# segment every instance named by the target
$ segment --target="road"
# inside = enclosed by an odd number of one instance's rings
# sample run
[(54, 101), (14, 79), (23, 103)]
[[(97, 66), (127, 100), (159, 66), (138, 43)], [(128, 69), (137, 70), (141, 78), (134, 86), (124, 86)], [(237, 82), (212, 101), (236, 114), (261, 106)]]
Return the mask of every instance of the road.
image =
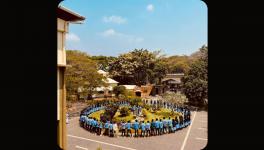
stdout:
[(144, 138), (124, 137), (120, 137), (112, 138), (105, 136), (98, 136), (90, 133), (84, 129), (79, 126), (78, 117), (72, 118), (69, 120), (69, 124), (67, 125), (68, 139), (68, 150), (96, 150), (100, 146), (104, 150), (201, 150), (206, 146), (207, 142), (207, 112), (203, 111), (198, 112), (192, 112), (192, 124), (188, 127), (171, 134), (165, 134), (160, 136), (148, 137)]

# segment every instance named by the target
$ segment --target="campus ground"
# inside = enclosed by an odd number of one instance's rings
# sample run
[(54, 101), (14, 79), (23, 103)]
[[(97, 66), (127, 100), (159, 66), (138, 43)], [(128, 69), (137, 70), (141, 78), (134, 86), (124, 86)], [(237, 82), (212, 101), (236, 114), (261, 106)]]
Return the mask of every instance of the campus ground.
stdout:
[(68, 150), (96, 150), (100, 146), (104, 150), (201, 150), (206, 146), (207, 142), (207, 112), (203, 111), (199, 111), (197, 112), (192, 112), (192, 124), (186, 128), (171, 134), (167, 134), (160, 136), (149, 137), (145, 138), (123, 137), (112, 138), (104, 136), (98, 136), (90, 133), (84, 129), (79, 126), (78, 117), (71, 118), (67, 126), (68, 134)]

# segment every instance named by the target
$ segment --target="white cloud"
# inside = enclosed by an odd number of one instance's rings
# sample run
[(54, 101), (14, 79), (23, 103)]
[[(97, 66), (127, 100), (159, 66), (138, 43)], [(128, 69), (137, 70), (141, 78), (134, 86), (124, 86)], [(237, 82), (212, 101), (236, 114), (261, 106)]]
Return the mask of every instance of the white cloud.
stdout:
[(150, 5), (147, 5), (146, 9), (148, 10), (146, 11), (151, 11), (149, 12), (154, 11), (154, 6), (152, 4), (148, 4)]
[(107, 17), (108, 16), (103, 17), (103, 22), (110, 23), (108, 22), (112, 23), (121, 24), (126, 23), (127, 19), (120, 16), (115, 16), (114, 15)]
[(109, 29), (107, 30), (103, 31), (105, 32), (100, 33), (100, 35), (106, 38), (111, 38), (124, 41), (131, 43), (140, 43), (144, 41), (144, 38), (140, 37), (136, 37), (132, 35), (129, 35), (121, 33), (118, 32), (113, 29)]
[(66, 33), (66, 40), (68, 41), (75, 42), (79, 42), (80, 40), (80, 39), (76, 34), (72, 33), (68, 33), (67, 35)]
[(102, 36), (107, 37), (113, 36), (117, 36), (121, 35), (121, 34), (117, 32), (113, 29), (109, 29), (101, 33)]

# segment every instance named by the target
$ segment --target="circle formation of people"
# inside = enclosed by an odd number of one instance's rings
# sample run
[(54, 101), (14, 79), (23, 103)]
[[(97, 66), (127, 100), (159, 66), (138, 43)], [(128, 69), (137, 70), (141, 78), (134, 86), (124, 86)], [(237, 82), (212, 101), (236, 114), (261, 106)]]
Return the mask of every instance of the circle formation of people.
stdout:
[[(179, 112), (180, 113), (179, 117), (171, 118), (170, 117), (166, 118), (165, 117), (152, 119), (151, 121), (140, 121), (136, 119), (133, 123), (132, 120), (119, 122), (106, 121), (104, 122), (99, 120), (95, 118), (89, 117), (89, 115), (97, 111), (105, 109), (106, 102), (102, 104), (100, 104), (92, 105), (88, 107), (82, 112), (81, 111), (79, 122), (81, 127), (82, 127), (90, 132), (102, 136), (100, 135), (105, 135), (110, 137), (114, 137), (118, 135), (116, 134), (121, 131), (121, 136), (124, 137), (145, 137), (156, 136), (166, 134), (170, 134), (182, 129), (190, 125), (191, 121), (190, 116), (191, 118), (191, 114), (189, 109), (185, 107), (170, 106), (170, 108), (174, 110), (175, 112)], [(118, 102), (116, 103), (120, 106), (129, 106), (131, 105), (127, 102)], [(134, 131), (134, 136), (132, 133), (132, 128)]]

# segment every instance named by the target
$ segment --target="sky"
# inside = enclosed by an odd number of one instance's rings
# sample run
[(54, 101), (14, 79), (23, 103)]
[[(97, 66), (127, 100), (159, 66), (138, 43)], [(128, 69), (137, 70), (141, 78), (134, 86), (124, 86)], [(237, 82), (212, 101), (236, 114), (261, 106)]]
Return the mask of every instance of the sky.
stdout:
[(69, 32), (66, 36), (66, 49), (77, 50), (83, 51), (90, 55), (118, 56), (120, 54), (136, 49), (147, 49), (151, 51), (160, 50), (167, 56), (178, 55), (189, 55), (199, 49), (203, 44), (207, 45), (207, 7), (205, 3), (200, 0), (65, 0), (59, 5), (61, 5), (83, 16), (86, 18), (83, 24), (70, 24)]

